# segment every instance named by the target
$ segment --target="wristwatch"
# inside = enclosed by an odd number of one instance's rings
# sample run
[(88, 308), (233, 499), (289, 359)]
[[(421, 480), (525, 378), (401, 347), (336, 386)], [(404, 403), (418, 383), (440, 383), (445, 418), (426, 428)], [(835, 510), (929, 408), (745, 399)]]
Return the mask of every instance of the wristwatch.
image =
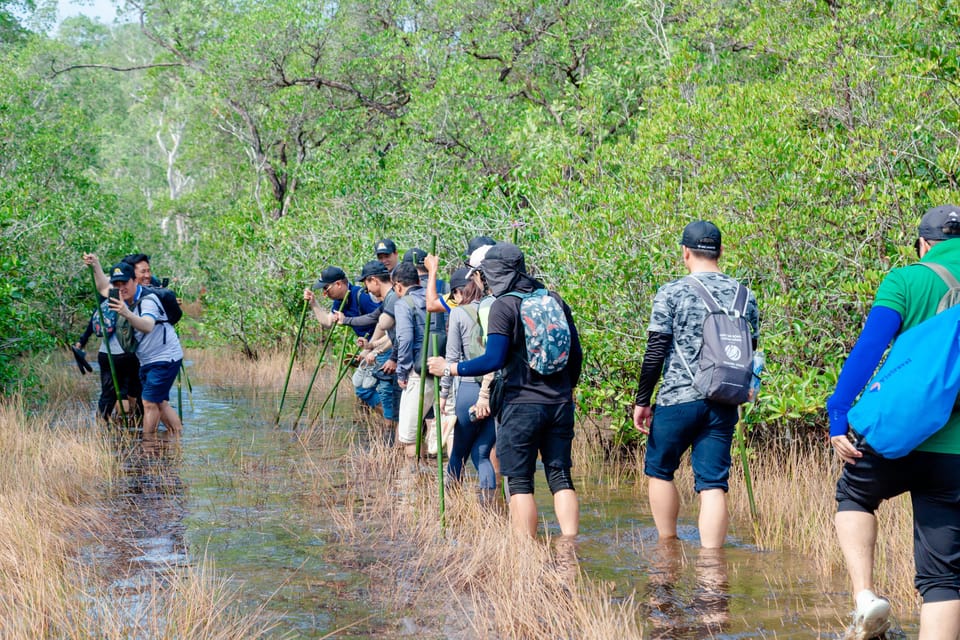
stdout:
[(445, 366), (442, 373), (443, 377), (447, 377), (451, 376), (451, 369), (449, 365)]

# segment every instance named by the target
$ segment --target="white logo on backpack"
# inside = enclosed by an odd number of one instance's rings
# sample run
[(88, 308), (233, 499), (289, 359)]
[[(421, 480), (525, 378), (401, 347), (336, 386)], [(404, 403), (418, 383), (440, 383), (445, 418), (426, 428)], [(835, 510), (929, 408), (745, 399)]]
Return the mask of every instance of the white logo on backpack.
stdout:
[(698, 371), (695, 376), (678, 348), (676, 352), (692, 381), (693, 386), (709, 400), (725, 404), (738, 405), (748, 402), (750, 398), (750, 386), (753, 375), (753, 349), (751, 329), (745, 315), (749, 297), (747, 288), (739, 284), (732, 309), (723, 309), (702, 283), (696, 277), (688, 276), (685, 280), (689, 282), (709, 310), (703, 325), (703, 340), (698, 363)]

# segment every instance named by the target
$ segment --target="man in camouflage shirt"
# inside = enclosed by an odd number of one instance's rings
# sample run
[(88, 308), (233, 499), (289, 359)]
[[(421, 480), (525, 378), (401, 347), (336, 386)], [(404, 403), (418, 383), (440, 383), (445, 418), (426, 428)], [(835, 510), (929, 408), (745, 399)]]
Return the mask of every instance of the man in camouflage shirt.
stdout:
[[(644, 473), (649, 477), (649, 500), (659, 538), (676, 538), (679, 495), (673, 480), (683, 453), (690, 447), (696, 490), (700, 497), (699, 526), (701, 545), (706, 548), (722, 547), (726, 535), (728, 520), (726, 497), (730, 464), (730, 449), (738, 415), (736, 406), (709, 401), (693, 385), (703, 341), (703, 324), (709, 310), (692, 283), (681, 277), (659, 288), (654, 300), (647, 344), (637, 391), (634, 421), (636, 429), (648, 435)], [(721, 307), (731, 308), (740, 284), (720, 271), (718, 261), (721, 254), (721, 232), (712, 222), (696, 220), (685, 227), (681, 240), (683, 261), (688, 273), (706, 287)], [(746, 317), (751, 327), (755, 346), (758, 335), (759, 318), (756, 300), (751, 292), (748, 296)], [(663, 375), (654, 411), (650, 401), (662, 371)]]

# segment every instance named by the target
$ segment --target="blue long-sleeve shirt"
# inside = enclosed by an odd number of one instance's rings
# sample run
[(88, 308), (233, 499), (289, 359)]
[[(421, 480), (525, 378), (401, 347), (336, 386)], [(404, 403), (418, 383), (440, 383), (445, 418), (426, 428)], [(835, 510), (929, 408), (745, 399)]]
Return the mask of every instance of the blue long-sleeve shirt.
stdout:
[(835, 390), (826, 403), (830, 426), (830, 437), (846, 434), (848, 429), (847, 415), (857, 396), (867, 383), (877, 367), (887, 347), (896, 336), (902, 323), (902, 318), (898, 312), (887, 307), (876, 305), (871, 310), (859, 337), (841, 370)]

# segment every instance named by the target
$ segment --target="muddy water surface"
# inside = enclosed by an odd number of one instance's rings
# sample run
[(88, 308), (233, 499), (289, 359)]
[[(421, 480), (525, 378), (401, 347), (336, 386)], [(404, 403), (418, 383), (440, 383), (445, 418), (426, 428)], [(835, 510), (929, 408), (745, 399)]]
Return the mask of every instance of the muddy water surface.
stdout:
[[(296, 471), (305, 451), (290, 430), (275, 430), (265, 411), (243, 392), (194, 385), (191, 405), (184, 398), (185, 433), (180, 446), (147, 451), (128, 439), (118, 442), (126, 474), (109, 506), (124, 525), (121, 535), (87, 550), (87, 557), (114, 575), (114, 590), (134, 616), (149, 595), (150, 585), (183, 566), (211, 557), (218, 573), (232, 577), (250, 611), (259, 609), (275, 623), (274, 637), (311, 638), (409, 637), (395, 619), (370, 604), (362, 566), (373, 559), (338, 543), (328, 512), (305, 498), (310, 489)], [(761, 552), (742, 541), (750, 537), (733, 531), (732, 544), (717, 553), (700, 552), (691, 522), (682, 527), (680, 541), (659, 545), (645, 503), (630, 486), (615, 490), (579, 479), (582, 513), (578, 554), (583, 572), (607, 586), (612, 600), (634, 599), (643, 611), (646, 637), (668, 639), (729, 638), (840, 638), (849, 600), (844, 580), (825, 584), (803, 558), (789, 554)], [(549, 493), (538, 476), (537, 495), (545, 516), (552, 521)], [(327, 460), (333, 491), (339, 485), (338, 452), (334, 449)], [(299, 406), (300, 398), (288, 398), (288, 407)]]

